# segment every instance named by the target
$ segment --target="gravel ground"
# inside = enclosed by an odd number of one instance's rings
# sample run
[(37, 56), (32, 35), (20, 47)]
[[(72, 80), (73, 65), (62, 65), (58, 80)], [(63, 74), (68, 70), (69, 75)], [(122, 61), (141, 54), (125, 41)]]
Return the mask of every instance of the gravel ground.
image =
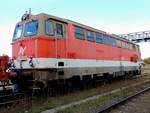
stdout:
[(114, 109), (109, 113), (150, 113), (150, 91), (147, 92), (135, 98), (130, 101), (125, 103), (125, 104), (120, 106), (115, 109)]

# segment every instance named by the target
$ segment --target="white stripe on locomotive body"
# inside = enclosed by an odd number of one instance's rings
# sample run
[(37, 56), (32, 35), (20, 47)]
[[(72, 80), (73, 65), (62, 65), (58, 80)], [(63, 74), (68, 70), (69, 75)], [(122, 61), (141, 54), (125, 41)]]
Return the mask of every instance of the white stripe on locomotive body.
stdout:
[[(120, 66), (125, 67), (139, 67), (139, 63), (137, 62), (123, 61), (103, 60), (96, 60), (80, 59), (64, 59), (48, 58), (33, 58), (33, 61), (34, 67), (32, 67), (29, 65), (29, 61), (30, 59), (24, 61), (16, 60), (14, 61), (16, 70), (21, 68), (20, 65), (22, 65), (22, 68), (25, 69), (40, 69), (57, 68), (76, 68), (93, 67), (122, 67)], [(64, 66), (58, 66), (59, 61), (64, 63)]]

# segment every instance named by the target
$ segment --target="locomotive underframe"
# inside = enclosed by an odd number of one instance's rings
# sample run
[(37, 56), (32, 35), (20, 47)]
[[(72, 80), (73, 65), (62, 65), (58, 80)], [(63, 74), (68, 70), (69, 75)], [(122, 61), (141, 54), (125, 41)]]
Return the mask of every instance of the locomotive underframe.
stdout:
[[(30, 81), (35, 82), (41, 84), (37, 86), (39, 86), (43, 88), (52, 87), (47, 85), (49, 85), (49, 82), (56, 81), (58, 85), (59, 84), (66, 84), (66, 81), (71, 80), (78, 78), (78, 80), (82, 81), (91, 80), (98, 80), (98, 77), (102, 77), (106, 79), (107, 79), (119, 76), (126, 76), (130, 74), (135, 75), (140, 74), (140, 70), (139, 67), (135, 66), (121, 67), (113, 67), (109, 66), (111, 67), (94, 67), (76, 68), (58, 68), (40, 69), (17, 69), (17, 71), (20, 79), (21, 77), (23, 82), (24, 80), (24, 83), (28, 83)], [(34, 84), (33, 82), (32, 85)], [(76, 84), (78, 84), (77, 82)]]

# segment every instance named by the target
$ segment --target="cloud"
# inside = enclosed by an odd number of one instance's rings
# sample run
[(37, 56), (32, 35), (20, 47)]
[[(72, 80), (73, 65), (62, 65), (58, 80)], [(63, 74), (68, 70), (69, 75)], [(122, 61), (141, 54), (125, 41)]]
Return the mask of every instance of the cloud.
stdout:
[(0, 55), (6, 54), (10, 56), (11, 58), (11, 52), (12, 54), (11, 50), (12, 52), (11, 43), (14, 29), (14, 25), (9, 24), (8, 26), (7, 24), (4, 26), (5, 25), (1, 26), (0, 27)]
[(150, 47), (150, 42), (144, 42), (137, 44), (140, 45), (141, 55), (141, 56), (143, 59), (146, 58), (150, 57), (150, 51), (149, 53)]

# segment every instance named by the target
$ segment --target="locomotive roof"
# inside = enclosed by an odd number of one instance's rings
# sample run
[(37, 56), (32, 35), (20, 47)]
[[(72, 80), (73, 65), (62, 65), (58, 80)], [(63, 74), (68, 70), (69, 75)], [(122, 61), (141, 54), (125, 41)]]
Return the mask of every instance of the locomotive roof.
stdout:
[(44, 14), (46, 13), (41, 13), (37, 15), (38, 17), (38, 15), (41, 16), (46, 16), (48, 18), (55, 20), (61, 21), (65, 23), (72, 23), (73, 25), (81, 27), (87, 29), (98, 32), (105, 34), (106, 34), (106, 32), (101, 30), (96, 29), (92, 27), (82, 24), (79, 23), (68, 19), (57, 17), (52, 15)]
[(114, 34), (110, 34), (104, 31), (96, 29), (87, 25), (82, 24), (71, 20), (58, 17), (44, 13), (40, 13), (36, 15), (31, 15), (31, 19), (36, 19), (38, 17), (43, 18), (47, 18), (55, 20), (60, 21), (64, 23), (71, 23), (76, 26), (80, 26), (79, 27), (87, 29), (93, 31), (103, 34), (105, 34), (120, 40), (133, 44), (138, 46), (140, 46), (126, 39), (124, 39), (119, 36)]

